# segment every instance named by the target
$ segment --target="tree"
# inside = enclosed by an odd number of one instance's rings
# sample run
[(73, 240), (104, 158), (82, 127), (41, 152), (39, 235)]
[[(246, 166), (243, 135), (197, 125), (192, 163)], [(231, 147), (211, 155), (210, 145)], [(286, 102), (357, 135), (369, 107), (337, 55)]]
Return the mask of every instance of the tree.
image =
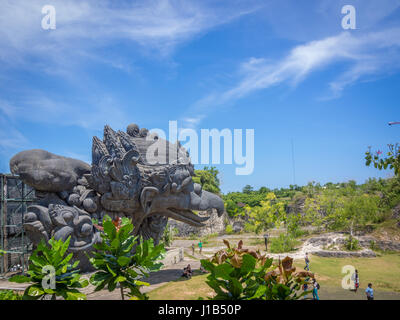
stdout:
[[(34, 300), (43, 299), (49, 294), (54, 301), (58, 295), (66, 300), (85, 300), (86, 296), (77, 289), (85, 287), (89, 284), (86, 279), (82, 279), (77, 268), (79, 261), (77, 261), (72, 265), (68, 263), (72, 258), (73, 254), (66, 255), (67, 250), (70, 242), (70, 236), (65, 242), (61, 239), (57, 241), (53, 238), (49, 240), (47, 245), (43, 239), (38, 245), (36, 249), (31, 255), (29, 259), (30, 263), (27, 273), (30, 276), (16, 275), (10, 278), (10, 282), (25, 283), (32, 283), (25, 289), (22, 300)], [(44, 287), (43, 284), (49, 284)]]
[(258, 233), (268, 229), (274, 226), (278, 226), (282, 222), (286, 221), (286, 215), (284, 203), (282, 201), (278, 201), (274, 193), (270, 192), (265, 196), (265, 200), (261, 202), (261, 207), (248, 207), (247, 210), (248, 210), (249, 222), (253, 224), (255, 228), (255, 232)]
[(379, 150), (373, 153), (370, 146), (365, 154), (366, 166), (374, 165), (374, 167), (380, 170), (384, 169), (385, 171), (389, 167), (390, 170), (393, 170), (395, 175), (398, 176), (400, 175), (400, 146), (397, 142), (395, 145), (391, 144), (387, 145), (389, 150), (386, 158), (382, 157), (383, 152)]
[(192, 178), (194, 183), (197, 183), (201, 185), (204, 190), (217, 194), (220, 194), (220, 181), (218, 177), (219, 171), (214, 167), (208, 168), (207, 166), (202, 170), (195, 170), (195, 174), (196, 176)]
[(260, 193), (264, 194), (270, 192), (270, 189), (264, 186), (262, 187), (260, 187), (259, 191), (258, 189), (258, 193)]
[(314, 225), (325, 229), (338, 230), (347, 230), (352, 238), (355, 228), (364, 226), (367, 223), (376, 220), (380, 211), (379, 205), (380, 201), (380, 197), (374, 194), (365, 194), (360, 190), (356, 189), (351, 184), (344, 188), (337, 190), (331, 189), (327, 189), (317, 195), (313, 198), (306, 199), (305, 206), (305, 219)]
[(101, 228), (104, 232), (101, 234), (102, 242), (94, 245), (95, 251), (90, 259), (90, 261), (97, 271), (90, 278), (91, 283), (96, 286), (95, 291), (102, 290), (105, 286), (110, 292), (115, 290), (118, 284), (120, 287), (121, 297), (124, 301), (124, 289), (128, 289), (130, 297), (136, 299), (148, 299), (147, 295), (140, 292), (140, 288), (149, 284), (137, 279), (141, 277), (147, 277), (150, 271), (155, 271), (161, 269), (162, 263), (156, 263), (156, 261), (162, 258), (165, 251), (163, 244), (154, 247), (153, 239), (146, 240), (140, 239), (140, 243), (138, 243), (138, 237), (132, 235), (133, 227), (131, 220), (124, 218), (112, 221), (109, 216), (105, 216)]
[(246, 185), (242, 190), (243, 193), (248, 194), (252, 192), (253, 191), (253, 187), (250, 185)]
[(347, 229), (350, 234), (350, 239), (353, 237), (355, 228), (360, 227), (365, 225), (369, 222), (375, 220), (379, 210), (378, 206), (379, 200), (378, 196), (363, 194), (356, 194), (349, 196), (341, 196), (338, 200), (337, 205), (332, 217), (334, 221), (333, 227), (337, 229), (340, 228)]

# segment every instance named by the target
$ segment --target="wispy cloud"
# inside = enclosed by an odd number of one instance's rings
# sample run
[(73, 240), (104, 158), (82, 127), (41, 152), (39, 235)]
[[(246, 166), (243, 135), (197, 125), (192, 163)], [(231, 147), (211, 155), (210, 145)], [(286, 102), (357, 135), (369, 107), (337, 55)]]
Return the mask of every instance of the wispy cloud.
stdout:
[[(345, 72), (339, 75), (328, 84), (334, 97), (338, 97), (344, 88), (368, 76), (380, 75), (400, 68), (400, 28), (393, 28), (377, 32), (367, 33), (363, 35), (356, 35), (356, 33), (344, 32), (334, 36), (300, 45), (295, 47), (283, 58), (277, 61), (271, 61), (264, 58), (251, 58), (241, 64), (238, 73), (240, 79), (236, 85), (221, 92), (211, 93), (196, 102), (185, 115), (186, 119), (197, 119), (197, 123), (214, 108), (237, 100), (245, 97), (256, 91), (266, 89), (283, 83), (294, 87), (307, 78), (311, 73), (316, 72), (340, 62), (346, 62), (348, 66)], [(190, 126), (194, 121), (185, 122)]]
[(81, 0), (64, 1), (60, 0), (50, 1), (56, 10), (56, 30), (42, 30), (41, 25), (41, 20), (44, 16), (40, 11), (46, 3), (40, 0), (23, 1), (19, 0), (4, 0), (1, 5), (0, 16), (0, 59), (8, 63), (19, 64), (26, 62), (26, 58), (34, 56), (40, 59), (50, 58), (52, 62), (62, 62), (64, 56), (78, 56), (88, 50), (93, 55), (97, 48), (117, 43), (122, 40), (136, 44), (147, 49), (154, 50), (163, 55), (171, 53), (176, 46), (219, 25), (227, 23), (256, 9), (255, 5), (246, 6), (243, 2), (234, 1), (230, 2), (230, 6), (216, 6), (208, 1), (197, 2), (178, 0), (157, 0), (128, 2), (122, 1), (117, 3), (111, 0), (99, 0), (95, 1)]
[[(0, 104), (0, 120), (8, 122), (10, 126), (19, 119), (39, 123), (56, 123), (60, 125), (74, 125), (87, 129), (101, 128), (106, 123), (117, 127), (127, 119), (126, 108), (122, 107), (113, 93), (106, 89), (102, 92), (103, 88), (87, 69), (87, 64), (106, 65), (127, 73), (136, 71), (141, 68), (134, 66), (136, 55), (150, 55), (169, 60), (178, 46), (217, 27), (259, 9), (258, 0), (245, 1), (231, 0), (228, 6), (221, 2), (216, 3), (212, 1), (160, 0), (121, 1), (105, 0), (54, 0), (50, 1), (36, 0), (2, 0), (0, 11), (0, 83), (7, 84), (9, 80), (16, 80), (14, 72), (27, 72), (35, 77), (45, 74), (54, 77), (60, 87), (67, 87), (76, 93), (75, 99), (62, 93), (54, 94), (42, 86), (23, 81), (15, 82), (12, 87), (3, 86)], [(56, 30), (43, 30), (41, 26), (42, 15), (42, 6), (52, 4), (56, 10)], [(20, 144), (24, 139), (15, 128), (7, 132)], [(3, 139), (2, 145), (13, 145), (10, 139)], [(90, 88), (94, 88), (101, 94), (92, 93)], [(121, 53), (117, 50), (121, 44), (124, 48)]]

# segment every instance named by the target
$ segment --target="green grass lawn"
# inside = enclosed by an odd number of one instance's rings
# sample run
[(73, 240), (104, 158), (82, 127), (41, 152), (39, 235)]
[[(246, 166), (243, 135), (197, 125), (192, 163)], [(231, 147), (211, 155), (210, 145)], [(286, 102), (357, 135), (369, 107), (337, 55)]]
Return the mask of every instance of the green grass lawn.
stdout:
[[(325, 258), (314, 256), (311, 257), (311, 264), (310, 262), (311, 271), (315, 273), (317, 279), (321, 284), (321, 286), (337, 287), (341, 287), (342, 278), (346, 275), (341, 272), (344, 265), (352, 265), (358, 270), (360, 279), (360, 287), (365, 288), (370, 281), (372, 283), (374, 288), (381, 291), (391, 291), (400, 292), (400, 254), (384, 254), (375, 258)], [(300, 260), (295, 262), (295, 265), (300, 269), (304, 268), (304, 263)]]
[(154, 290), (149, 292), (148, 295), (151, 300), (196, 300), (200, 297), (207, 298), (212, 296), (213, 290), (206, 284), (206, 280), (207, 274), (200, 274), (198, 270), (195, 270), (192, 278), (188, 280), (184, 278), (180, 278), (174, 281), (172, 281)]
[[(310, 256), (311, 264), (311, 271), (315, 273), (317, 279), (321, 285), (321, 293), (320, 295), (322, 299), (352, 299), (351, 294), (341, 288), (341, 282), (345, 274), (342, 274), (342, 267), (346, 265), (352, 265), (359, 271), (360, 279), (360, 289), (357, 295), (364, 299), (363, 292), (369, 282), (373, 283), (374, 289), (378, 292), (395, 292), (400, 293), (400, 254), (384, 254), (375, 258), (325, 258), (314, 256)], [(196, 270), (194, 276), (189, 280), (180, 279), (168, 283), (148, 293), (150, 299), (161, 300), (159, 299), (178, 300), (195, 300), (199, 297), (207, 298), (213, 294), (213, 291), (205, 282), (207, 274), (201, 274)], [(303, 260), (296, 260), (295, 263), (297, 270), (302, 270), (304, 266)], [(397, 295), (393, 298), (400, 299)]]

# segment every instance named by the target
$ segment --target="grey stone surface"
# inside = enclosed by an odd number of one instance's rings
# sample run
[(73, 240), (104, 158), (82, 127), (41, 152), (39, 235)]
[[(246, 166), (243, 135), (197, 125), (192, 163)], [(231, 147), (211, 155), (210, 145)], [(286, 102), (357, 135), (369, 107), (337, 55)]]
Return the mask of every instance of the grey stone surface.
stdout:
[(169, 224), (170, 224), (172, 228), (177, 228), (178, 232), (177, 236), (182, 237), (186, 237), (192, 235), (204, 236), (211, 234), (223, 234), (225, 230), (226, 225), (225, 224), (226, 217), (226, 213), (220, 216), (219, 216), (217, 211), (214, 208), (211, 213), (206, 211), (197, 212), (200, 217), (209, 217), (209, 219), (203, 223), (205, 226), (199, 227), (193, 226), (182, 222), (173, 220), (169, 220)]
[(53, 154), (44, 150), (36, 149), (19, 152), (10, 161), (10, 169), (13, 174), (19, 175), (24, 182), (37, 190), (52, 192), (57, 192), (70, 189), (76, 185), (79, 177), (86, 173), (90, 173), (90, 165), (82, 161)]
[(366, 249), (365, 250), (352, 252), (347, 251), (343, 251), (337, 250), (339, 251), (327, 250), (321, 250), (313, 252), (315, 255), (323, 257), (336, 257), (340, 258), (351, 257), (376, 257), (376, 255), (372, 250)]
[[(35, 244), (42, 238), (47, 240), (51, 237), (65, 239), (71, 235), (72, 241), (69, 249), (75, 253), (75, 257), (82, 257), (82, 252), (91, 250), (93, 243), (100, 240), (98, 230), (93, 227), (92, 218), (101, 220), (106, 213), (113, 218), (126, 216), (132, 219), (134, 226), (134, 233), (146, 239), (153, 238), (158, 243), (169, 217), (195, 227), (202, 227), (210, 216), (193, 214), (192, 210), (201, 211), (216, 210), (218, 217), (224, 213), (224, 204), (221, 198), (209, 192), (202, 190), (201, 186), (193, 183), (194, 169), (187, 152), (179, 144), (173, 144), (133, 124), (128, 126), (127, 132), (116, 131), (105, 125), (103, 141), (93, 136), (91, 166), (79, 160), (58, 156), (43, 150), (31, 150), (20, 152), (11, 159), (10, 166), (12, 172), (19, 175), (24, 182), (35, 189), (38, 202), (35, 206), (29, 207), (25, 219), (25, 226), (29, 237)], [(89, 267), (89, 263), (82, 263), (81, 267), (82, 271)]]

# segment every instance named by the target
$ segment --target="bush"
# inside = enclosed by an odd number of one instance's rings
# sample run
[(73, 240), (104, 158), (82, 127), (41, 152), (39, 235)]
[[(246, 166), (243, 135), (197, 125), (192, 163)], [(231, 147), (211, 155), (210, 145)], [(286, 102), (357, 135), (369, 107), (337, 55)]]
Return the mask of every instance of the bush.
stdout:
[(232, 234), (234, 233), (232, 225), (228, 224), (225, 229), (225, 233), (228, 234)]
[[(58, 295), (62, 297), (66, 300), (85, 300), (86, 296), (77, 289), (85, 287), (89, 284), (86, 279), (82, 279), (77, 268), (79, 261), (77, 261), (72, 265), (68, 263), (72, 258), (73, 254), (66, 255), (70, 240), (70, 236), (65, 242), (61, 239), (57, 241), (53, 238), (48, 241), (48, 244), (42, 239), (37, 248), (31, 255), (29, 259), (30, 263), (27, 273), (30, 276), (16, 275), (10, 278), (10, 282), (23, 283), (31, 283), (24, 292), (22, 300), (33, 300), (44, 299), (47, 295), (51, 295), (54, 301)], [(49, 288), (44, 288), (42, 284), (50, 282)]]
[(379, 248), (374, 240), (371, 240), (370, 243), (370, 249), (374, 251), (378, 251), (379, 249)]
[(138, 244), (138, 237), (131, 234), (134, 228), (131, 220), (127, 218), (112, 220), (109, 216), (105, 216), (103, 221), (102, 232), (102, 242), (94, 245), (95, 251), (90, 261), (97, 271), (91, 276), (90, 281), (96, 287), (94, 291), (99, 291), (106, 287), (111, 293), (119, 284), (122, 300), (124, 300), (124, 289), (129, 289), (129, 297), (133, 299), (139, 299), (148, 300), (147, 295), (140, 292), (140, 288), (150, 284), (137, 280), (144, 276), (147, 277), (150, 271), (157, 271), (162, 267), (162, 263), (156, 262), (163, 257), (165, 250), (162, 244), (154, 246), (153, 239), (145, 240), (141, 239)]
[(310, 292), (301, 292), (301, 288), (302, 284), (306, 283), (305, 278), (314, 278), (312, 273), (305, 271), (295, 273), (295, 268), (292, 264), (294, 260), (288, 257), (280, 261), (278, 265), (273, 265), (273, 258), (269, 258), (257, 251), (242, 248), (243, 242), (241, 239), (236, 247), (231, 247), (228, 241), (224, 240), (227, 249), (220, 250), (210, 259), (205, 259), (201, 260), (202, 266), (210, 272), (206, 282), (216, 293), (215, 297), (210, 298), (214, 300), (296, 300)]
[(297, 245), (297, 241), (291, 236), (283, 233), (276, 237), (270, 239), (269, 250), (272, 253), (278, 253), (289, 252), (294, 250), (296, 245)]
[(346, 250), (353, 251), (357, 251), (362, 248), (359, 246), (359, 242), (356, 238), (349, 236), (349, 237), (345, 239), (345, 243), (344, 246)]

